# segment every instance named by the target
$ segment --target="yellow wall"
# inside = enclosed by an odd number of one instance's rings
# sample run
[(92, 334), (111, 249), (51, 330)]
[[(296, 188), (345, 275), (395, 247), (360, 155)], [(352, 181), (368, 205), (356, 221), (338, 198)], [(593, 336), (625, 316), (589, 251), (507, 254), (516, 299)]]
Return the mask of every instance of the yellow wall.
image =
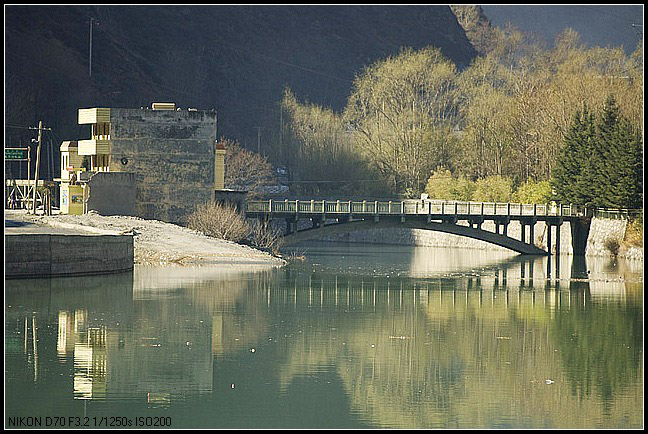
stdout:
[(84, 193), (82, 185), (70, 185), (67, 183), (62, 183), (60, 190), (60, 207), (61, 213), (79, 215), (83, 214), (84, 207), (83, 204), (83, 197)]
[(225, 150), (216, 149), (215, 154), (215, 161), (214, 184), (214, 189), (219, 190), (224, 189), (224, 176), (225, 166), (224, 162), (225, 154)]

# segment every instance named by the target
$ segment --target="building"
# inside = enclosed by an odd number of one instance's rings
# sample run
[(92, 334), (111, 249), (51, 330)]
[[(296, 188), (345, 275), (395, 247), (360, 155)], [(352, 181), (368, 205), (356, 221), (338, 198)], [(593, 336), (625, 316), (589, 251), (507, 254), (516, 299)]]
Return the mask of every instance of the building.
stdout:
[(224, 149), (216, 149), (217, 137), (217, 117), (215, 111), (183, 110), (176, 108), (174, 103), (154, 103), (151, 108), (130, 109), (118, 108), (87, 108), (78, 110), (78, 124), (91, 126), (91, 138), (73, 142), (64, 142), (61, 147), (62, 170), (61, 181), (61, 212), (73, 211), (62, 202), (66, 194), (69, 204), (77, 182), (83, 189), (83, 212), (94, 210), (104, 215), (119, 214), (183, 224), (196, 206), (214, 200), (214, 190), (223, 188), (224, 170)]

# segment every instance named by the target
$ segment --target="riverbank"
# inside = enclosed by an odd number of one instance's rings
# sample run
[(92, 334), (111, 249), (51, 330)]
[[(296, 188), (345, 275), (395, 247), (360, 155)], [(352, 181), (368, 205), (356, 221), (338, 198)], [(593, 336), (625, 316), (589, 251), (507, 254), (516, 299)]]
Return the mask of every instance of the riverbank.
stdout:
[[(276, 267), (286, 265), (284, 260), (250, 247), (227, 241), (208, 237), (200, 233), (178, 225), (154, 220), (147, 220), (130, 216), (103, 216), (92, 212), (84, 215), (69, 215), (61, 214), (49, 216), (38, 216), (28, 215), (23, 211), (13, 211), (5, 210), (5, 225), (8, 219), (37, 226), (54, 228), (81, 233), (91, 233), (108, 235), (129, 234), (133, 236), (134, 244), (134, 261), (135, 265), (154, 266), (181, 266), (220, 265), (230, 267), (245, 267), (253, 265)], [(5, 227), (5, 234), (9, 233)]]

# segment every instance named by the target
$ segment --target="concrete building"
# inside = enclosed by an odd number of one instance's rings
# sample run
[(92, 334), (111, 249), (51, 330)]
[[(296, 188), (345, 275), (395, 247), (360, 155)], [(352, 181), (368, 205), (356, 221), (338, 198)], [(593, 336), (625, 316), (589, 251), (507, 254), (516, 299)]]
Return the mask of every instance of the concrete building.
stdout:
[(84, 212), (94, 210), (105, 215), (116, 214), (129, 215), (175, 223), (185, 223), (188, 216), (198, 205), (214, 200), (214, 190), (223, 188), (224, 170), (224, 149), (216, 149), (217, 137), (217, 119), (215, 111), (183, 110), (177, 109), (173, 103), (154, 103), (151, 109), (97, 108), (78, 109), (78, 124), (91, 126), (91, 139), (78, 140), (76, 150), (70, 145), (75, 142), (64, 142), (61, 148), (62, 153), (61, 200), (65, 194), (70, 195), (70, 187), (74, 190), (73, 172), (77, 174), (76, 182), (83, 185)]

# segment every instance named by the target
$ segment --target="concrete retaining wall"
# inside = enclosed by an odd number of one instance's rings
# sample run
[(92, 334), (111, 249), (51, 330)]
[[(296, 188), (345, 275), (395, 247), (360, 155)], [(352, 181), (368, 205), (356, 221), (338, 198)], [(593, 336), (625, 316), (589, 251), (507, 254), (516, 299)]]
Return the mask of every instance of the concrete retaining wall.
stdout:
[(609, 250), (605, 247), (606, 242), (609, 240), (618, 242), (619, 244), (623, 241), (627, 224), (626, 220), (605, 219), (593, 218), (591, 222), (589, 235), (586, 250), (586, 255), (595, 256), (609, 256), (610, 254)]
[(135, 174), (126, 172), (98, 172), (93, 175), (88, 182), (88, 187), (89, 195), (87, 199), (87, 211), (95, 211), (102, 215), (114, 215), (135, 216), (135, 199), (136, 195)]
[(18, 234), (14, 235), (5, 235), (5, 278), (50, 277), (84, 275), (120, 272), (133, 270), (134, 258), (134, 244), (132, 235), (72, 235), (50, 234)]

